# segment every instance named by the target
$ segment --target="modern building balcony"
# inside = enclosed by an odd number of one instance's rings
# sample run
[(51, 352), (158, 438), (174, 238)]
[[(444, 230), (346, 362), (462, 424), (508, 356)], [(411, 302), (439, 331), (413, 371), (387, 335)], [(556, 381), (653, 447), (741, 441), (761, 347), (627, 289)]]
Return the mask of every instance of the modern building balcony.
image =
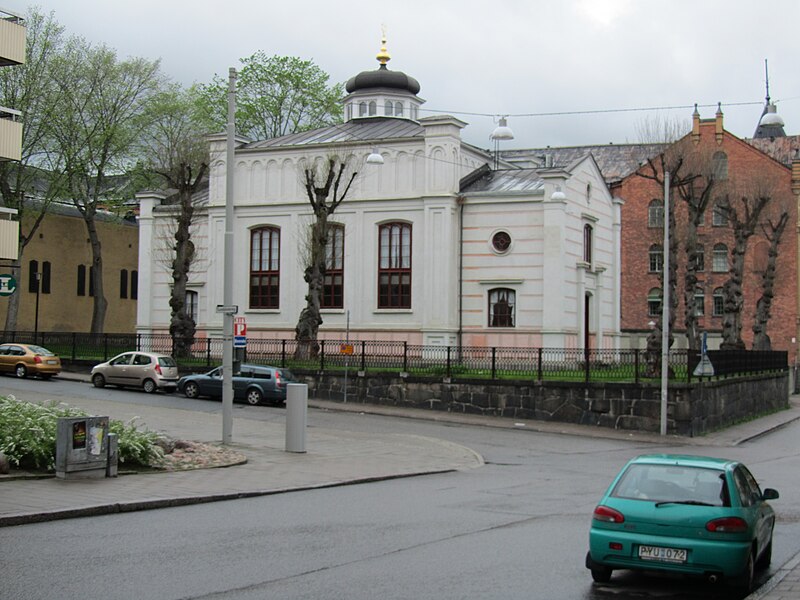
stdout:
[(0, 66), (18, 65), (25, 63), (26, 47), (26, 30), (23, 17), (5, 9), (0, 8)]
[(0, 161), (20, 161), (21, 157), (22, 135), (23, 131), (20, 112), (10, 108), (0, 107)]

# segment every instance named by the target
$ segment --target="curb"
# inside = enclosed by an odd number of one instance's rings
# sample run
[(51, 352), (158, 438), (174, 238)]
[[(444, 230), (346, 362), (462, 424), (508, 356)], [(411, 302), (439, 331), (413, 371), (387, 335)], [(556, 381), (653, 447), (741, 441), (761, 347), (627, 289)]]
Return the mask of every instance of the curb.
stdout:
[(0, 516), (0, 527), (4, 527), (68, 519), (184, 506), (289, 493), (312, 490), (363, 484), (391, 480), (456, 472), (456, 469), (444, 469), (392, 475), (357, 478), (344, 481), (326, 482), (303, 486), (251, 491), (191, 496), (107, 504), (35, 513), (27, 513), (8, 516)]
[(789, 574), (800, 564), (800, 552), (791, 559), (773, 574), (758, 590), (747, 596), (744, 600), (758, 600), (765, 599), (783, 580)]

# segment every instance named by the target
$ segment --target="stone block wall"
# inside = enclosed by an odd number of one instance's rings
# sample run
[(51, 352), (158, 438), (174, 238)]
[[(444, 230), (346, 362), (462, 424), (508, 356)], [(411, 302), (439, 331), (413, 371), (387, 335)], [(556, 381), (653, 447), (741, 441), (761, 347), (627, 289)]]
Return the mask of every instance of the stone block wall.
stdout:
[[(553, 421), (601, 426), (613, 429), (660, 432), (660, 387), (655, 385), (602, 383), (463, 381), (451, 382), (439, 380), (395, 376), (368, 375), (348, 377), (347, 385), (347, 403), (361, 403), (520, 419)], [(687, 384), (671, 384), (669, 391), (668, 414), (668, 433), (694, 437), (741, 421), (788, 407), (788, 373)], [(309, 386), (309, 396), (323, 400), (344, 401), (344, 376), (321, 374), (304, 376), (304, 380)]]

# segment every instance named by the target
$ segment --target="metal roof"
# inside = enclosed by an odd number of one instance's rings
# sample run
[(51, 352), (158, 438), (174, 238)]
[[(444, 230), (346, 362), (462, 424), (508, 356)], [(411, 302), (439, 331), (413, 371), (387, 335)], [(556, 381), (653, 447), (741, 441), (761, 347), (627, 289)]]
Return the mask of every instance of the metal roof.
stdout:
[(424, 128), (417, 122), (401, 118), (379, 118), (354, 119), (345, 123), (246, 144), (243, 148), (256, 149), (319, 144), (333, 144), (349, 142), (364, 142), (379, 141), (388, 139), (419, 138), (424, 137)]
[(533, 193), (543, 189), (544, 181), (541, 177), (539, 169), (512, 169), (510, 170), (500, 170), (492, 171), (465, 186), (461, 191), (464, 193), (489, 192), (524, 192)]

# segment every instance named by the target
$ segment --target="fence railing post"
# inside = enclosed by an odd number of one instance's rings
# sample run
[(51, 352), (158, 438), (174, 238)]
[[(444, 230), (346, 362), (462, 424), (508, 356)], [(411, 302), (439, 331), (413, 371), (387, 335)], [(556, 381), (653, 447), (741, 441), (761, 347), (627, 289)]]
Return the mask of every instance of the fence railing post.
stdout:
[(447, 345), (446, 360), (446, 376), (447, 378), (451, 378), (451, 346)]
[(543, 381), (543, 349), (538, 347), (537, 366), (537, 373), (538, 381)]
[(634, 380), (637, 385), (640, 381), (640, 351), (638, 348), (634, 350)]
[(363, 339), (361, 342), (361, 366), (360, 370), (363, 372), (367, 371), (366, 370), (366, 343)]
[(286, 339), (282, 339), (281, 342), (282, 342), (281, 347), (281, 364), (282, 368), (286, 368)]
[(211, 339), (210, 337), (206, 337), (206, 367), (210, 367), (211, 361)]
[(585, 381), (587, 384), (590, 380), (590, 350), (587, 346), (584, 351), (585, 365)]
[(321, 340), (320, 347), (320, 364), (319, 369), (320, 371), (324, 371), (325, 365), (325, 340)]
[(491, 379), (496, 379), (496, 347), (492, 347), (491, 350)]
[(108, 334), (103, 334), (104, 342), (104, 361), (107, 361), (109, 357), (108, 354)]
[(77, 337), (77, 333), (73, 331), (72, 336), (72, 345), (71, 360), (74, 361), (76, 360), (76, 353)]
[(408, 345), (407, 341), (403, 341), (403, 372), (408, 372)]

